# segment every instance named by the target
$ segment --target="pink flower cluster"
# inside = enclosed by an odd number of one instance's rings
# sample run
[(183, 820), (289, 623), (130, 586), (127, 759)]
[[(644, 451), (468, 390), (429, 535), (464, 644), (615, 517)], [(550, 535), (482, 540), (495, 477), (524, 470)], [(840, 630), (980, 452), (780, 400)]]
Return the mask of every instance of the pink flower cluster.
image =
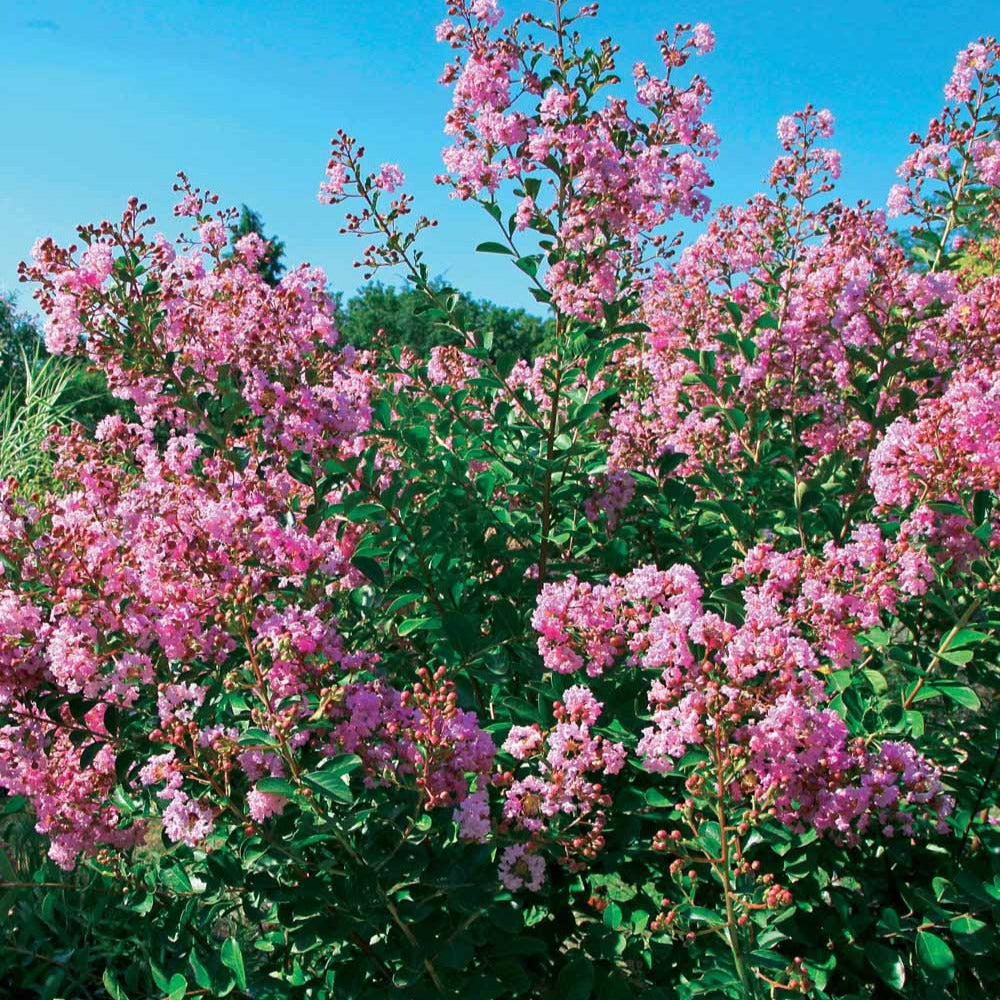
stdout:
[[(423, 808), (462, 807), (472, 788), (492, 773), (495, 746), (472, 714), (458, 708), (454, 685), (440, 672), (419, 671), (417, 684), (396, 686), (379, 676), (377, 656), (348, 649), (333, 609), (338, 594), (365, 582), (350, 562), (363, 529), (342, 517), (311, 518), (327, 463), (356, 455), (369, 422), (372, 377), (357, 367), (351, 349), (340, 350), (322, 274), (299, 268), (271, 289), (255, 272), (260, 246), (246, 238), (232, 259), (218, 254), (222, 221), (201, 216), (206, 199), (185, 184), (182, 211), (195, 216), (201, 244), (185, 256), (163, 241), (144, 242), (139, 204), (131, 204), (120, 225), (101, 224), (81, 262), (49, 240), (40, 245), (29, 273), (41, 284), (40, 301), (58, 320), (64, 299), (84, 324), (66, 350), (82, 350), (103, 367), (115, 392), (134, 403), (140, 420), (107, 417), (91, 440), (78, 428), (52, 436), (58, 490), (32, 508), (15, 501), (8, 485), (0, 490), (0, 559), (19, 568), (17, 579), (0, 578), (0, 695), (7, 704), (69, 693), (125, 709), (144, 721), (154, 755), (128, 782), (135, 791), (155, 789), (167, 838), (193, 847), (205, 842), (224, 803), (220, 776), (251, 822), (263, 822), (285, 809), (287, 798), (256, 786), (262, 777), (287, 777), (305, 755), (360, 754), (369, 784), (415, 786)], [(33, 757), (17, 756), (10, 742), (0, 785), (27, 793), (41, 817), (59, 810), (93, 811), (72, 842), (53, 834), (62, 861), (116, 839), (114, 810), (104, 801), (113, 783), (113, 735), (90, 767), (78, 766), (58, 728), (49, 726)], [(218, 702), (218, 680), (224, 668), (226, 691), (239, 690), (262, 743), (236, 744), (248, 719)], [(21, 771), (45, 758), (68, 774), (56, 789), (34, 788)], [(449, 382), (476, 375), (465, 353), (443, 349), (433, 360)], [(120, 266), (127, 297), (104, 284), (115, 268), (111, 247), (130, 253)], [(386, 191), (402, 179), (395, 168), (385, 166), (377, 181)], [(136, 327), (135, 308), (147, 309), (156, 319)], [(467, 832), (473, 830), (476, 795), (465, 811)], [(144, 269), (141, 287), (128, 268)], [(327, 503), (341, 494), (327, 489)]]
[[(507, 848), (500, 861), (500, 880), (509, 888), (539, 888), (543, 872), (538, 855), (547, 849), (558, 849), (561, 862), (573, 870), (583, 866), (579, 858), (593, 858), (605, 844), (602, 834), (611, 800), (597, 779), (601, 774), (618, 775), (626, 761), (625, 746), (592, 732), (604, 708), (587, 686), (575, 685), (566, 690), (561, 701), (553, 705), (554, 725), (544, 732), (540, 727), (513, 726), (501, 749), (531, 771), (518, 777), (508, 771), (499, 779), (504, 786), (500, 833), (527, 833), (530, 839)], [(531, 866), (531, 879), (513, 862)]]
[(191, 847), (199, 847), (213, 831), (216, 809), (205, 799), (193, 799), (182, 787), (184, 778), (182, 770), (172, 750), (163, 754), (152, 757), (140, 771), (139, 780), (144, 787), (162, 783), (163, 787), (157, 794), (158, 798), (166, 803), (162, 816), (164, 833), (172, 842), (185, 844)]
[(758, 544), (724, 579), (724, 583), (742, 582), (747, 606), (773, 609), (807, 635), (821, 656), (830, 660), (836, 667), (846, 667), (857, 659), (861, 651), (856, 635), (879, 624), (885, 615), (895, 614), (901, 603), (926, 592), (935, 575), (934, 564), (921, 537), (902, 531), (892, 540), (884, 538), (876, 526), (867, 524), (857, 527), (848, 541), (841, 545), (831, 541), (825, 545), (821, 556), (810, 555), (799, 549), (780, 553), (769, 543)]
[(875, 753), (866, 748), (863, 740), (850, 740), (843, 720), (834, 711), (812, 707), (788, 694), (778, 700), (745, 737), (749, 771), (758, 780), (757, 794), (774, 807), (777, 818), (801, 833), (809, 826), (853, 843), (874, 823), (885, 836), (913, 836), (923, 809), (944, 820), (953, 804), (943, 790), (940, 772), (906, 743), (884, 742)]
[(470, 379), (480, 377), (480, 368), (476, 360), (458, 346), (436, 346), (431, 348), (426, 370), (429, 380), (436, 385), (444, 385), (456, 389), (464, 388)]
[[(598, 106), (570, 81), (570, 65), (589, 73), (589, 66), (572, 35), (559, 34), (547, 43), (526, 33), (544, 23), (524, 15), (500, 30), (500, 11), (460, 0), (449, 7), (450, 18), (439, 26), (438, 37), (460, 53), (446, 69), (442, 81), (454, 87), (453, 107), (446, 118), (446, 131), (454, 141), (443, 153), (447, 174), (441, 178), (462, 200), (494, 193), (507, 181), (522, 189), (516, 227), (522, 230), (530, 226), (557, 238), (543, 282), (562, 311), (585, 318), (600, 317), (602, 305), (617, 300), (648, 235), (679, 213), (700, 219), (708, 209), (708, 179), (703, 160), (715, 155), (717, 135), (701, 118), (712, 94), (699, 76), (683, 87), (672, 79), (692, 55), (710, 52), (715, 40), (708, 25), (678, 25), (675, 32), (658, 35), (665, 75), (656, 77), (641, 63), (634, 68), (636, 98), (646, 115), (637, 115), (617, 96)], [(614, 48), (606, 43), (600, 53), (599, 79), (609, 79), (615, 72)], [(546, 77), (539, 54), (561, 73)]]
[(887, 205), (892, 215), (915, 215), (928, 222), (945, 224), (944, 238), (960, 239), (954, 216), (955, 206), (967, 192), (983, 185), (993, 189), (1000, 184), (999, 140), (995, 104), (1000, 88), (1000, 44), (993, 36), (973, 42), (958, 54), (953, 73), (944, 91), (946, 106), (930, 123), (926, 135), (913, 134), (910, 142), (916, 147), (897, 169), (902, 182), (892, 187)]
[[(595, 677), (620, 664), (656, 672), (647, 694), (653, 723), (644, 730), (635, 750), (648, 771), (668, 774), (691, 749), (702, 748), (720, 771), (719, 782), (735, 782), (757, 810), (773, 808), (779, 819), (797, 828), (806, 826), (854, 842), (874, 820), (886, 834), (912, 831), (920, 823), (940, 824), (952, 807), (937, 770), (906, 744), (886, 744), (877, 752), (850, 738), (843, 720), (827, 707), (821, 656), (843, 666), (858, 654), (856, 635), (894, 607), (899, 593), (922, 593), (927, 567), (918, 560), (909, 580), (895, 563), (900, 554), (864, 531), (843, 549), (831, 544), (821, 561), (796, 552), (784, 557), (765, 545), (751, 553), (730, 581), (760, 575), (760, 583), (744, 587), (744, 622), (734, 625), (703, 607), (701, 586), (691, 568), (677, 565), (663, 572), (647, 566), (602, 585), (585, 585), (573, 578), (543, 587), (533, 622), (546, 666), (560, 672), (585, 671)], [(521, 815), (521, 790), (539, 805), (522, 824), (538, 823), (545, 812), (536, 782), (518, 784), (513, 815)], [(516, 757), (540, 752), (538, 737), (518, 730), (503, 748)]]
[(147, 243), (139, 204), (133, 200), (117, 226), (105, 223), (84, 232), (106, 250), (136, 255), (147, 295), (154, 296), (161, 318), (139, 331), (132, 326), (127, 301), (89, 279), (94, 243), (77, 264), (71, 251), (46, 240), (36, 244), (33, 263), (22, 274), (41, 285), (36, 297), (51, 317), (46, 331), (50, 349), (57, 353), (84, 353), (105, 371), (112, 392), (132, 401), (144, 422), (166, 420), (181, 432), (217, 434), (218, 429), (197, 401), (205, 394), (221, 396), (250, 415), (258, 446), (276, 445), (287, 453), (308, 450), (320, 473), (322, 460), (333, 457), (369, 426), (369, 381), (354, 367), (352, 349), (337, 350), (337, 333), (323, 273), (307, 266), (291, 270), (273, 289), (255, 271), (260, 247), (244, 242), (251, 259), (221, 258), (216, 238), (222, 221), (209, 219), (200, 225), (201, 247), (181, 255), (161, 237)]
[(901, 417), (890, 426), (871, 457), (870, 483), (878, 504), (907, 507), (915, 502), (957, 500), (979, 490), (996, 492), (1000, 487), (1000, 368), (968, 365), (952, 378), (942, 396), (924, 401), (911, 418)]
[[(903, 408), (903, 391), (935, 393), (935, 384), (913, 385), (897, 372), (886, 377), (888, 352), (917, 366), (929, 361), (945, 371), (978, 349), (997, 350), (996, 325), (985, 308), (975, 314), (952, 274), (915, 272), (880, 213), (834, 201), (816, 210), (805, 201), (829, 186), (819, 178), (815, 141), (833, 126), (826, 113), (808, 110), (783, 121), (788, 163), (777, 172), (790, 179), (788, 192), (780, 183), (774, 197), (758, 196), (741, 209), (724, 209), (670, 271), (659, 266), (643, 285), (640, 316), (650, 330), (644, 343), (620, 352), (626, 389), (611, 419), (610, 459), (615, 468), (653, 470), (660, 455), (675, 452), (687, 456), (680, 471), (693, 474), (725, 458), (728, 467), (743, 467), (758, 460), (761, 430), (783, 420), (792, 423), (795, 438), (810, 448), (805, 468), (838, 451), (863, 460), (877, 441), (876, 424)], [(869, 412), (857, 406), (857, 384), (881, 379), (880, 394)]]
[[(421, 667), (418, 682), (409, 690), (400, 691), (381, 681), (346, 684), (342, 703), (331, 704), (327, 714), (334, 727), (324, 753), (358, 753), (372, 783), (403, 784), (412, 778), (426, 808), (460, 805), (469, 795), (472, 782), (491, 774), (496, 749), (491, 738), (479, 725), (476, 714), (458, 708), (454, 683), (447, 679), (444, 667), (433, 672)], [(473, 821), (470, 813), (482, 799), (482, 794), (461, 813), (467, 824)]]
[(590, 521), (597, 521), (602, 513), (606, 514), (608, 534), (614, 532), (621, 516), (634, 497), (636, 486), (635, 479), (630, 473), (617, 469), (611, 469), (607, 474), (597, 477), (592, 477), (591, 483), (597, 487), (595, 493), (584, 503), (584, 512)]
[(800, 204), (815, 195), (829, 191), (841, 174), (841, 160), (839, 152), (818, 145), (818, 140), (833, 137), (834, 116), (828, 109), (816, 110), (810, 105), (804, 109), (779, 119), (777, 134), (786, 155), (779, 157), (771, 167), (769, 183), (780, 192), (791, 194)]
[[(241, 688), (253, 706), (254, 722), (281, 743), (285, 757), (319, 741), (306, 724), (323, 692), (376, 661), (370, 654), (348, 651), (337, 627), (332, 598), (365, 579), (350, 563), (362, 528), (339, 518), (309, 518), (326, 462), (355, 455), (370, 421), (370, 377), (355, 366), (353, 351), (338, 349), (332, 309), (320, 272), (300, 267), (272, 289), (255, 271), (260, 242), (245, 237), (233, 258), (222, 258), (223, 221), (200, 215), (207, 200), (184, 183), (180, 213), (194, 216), (200, 243), (184, 255), (161, 238), (146, 241), (142, 206), (133, 199), (120, 222), (81, 230), (90, 246), (80, 257), (48, 240), (39, 242), (27, 274), (40, 283), (39, 301), (50, 315), (50, 346), (87, 355), (104, 370), (114, 392), (133, 403), (139, 419), (109, 416), (90, 438), (78, 427), (52, 435), (57, 489), (33, 506), (15, 501), (8, 485), (0, 486), (0, 560), (18, 573), (0, 577), (0, 699), (10, 707), (70, 693), (142, 718), (160, 765), (126, 780), (138, 790), (162, 780), (163, 829), (172, 840), (195, 845), (209, 834), (217, 807), (190, 790), (235, 767), (250, 781), (285, 770), (251, 752), (234, 752), (239, 723), (214, 702), (222, 663), (229, 662), (228, 684)], [(46, 818), (61, 863), (70, 864), (76, 852), (112, 842), (113, 733), (92, 763), (84, 765), (58, 725), (45, 723), (31, 756), (15, 753), (8, 739), (0, 786), (26, 793), (40, 816), (89, 812), (72, 843)], [(252, 820), (273, 815), (282, 803), (251, 789), (246, 804)], [(63, 775), (52, 788), (29, 782), (25, 766)]]
[[(626, 655), (629, 666), (639, 665), (644, 654), (653, 649), (652, 657), (666, 660), (681, 653), (684, 631), (700, 609), (701, 587), (696, 574), (690, 567), (679, 565), (662, 572), (651, 565), (638, 568), (625, 577), (613, 576), (608, 584), (588, 584), (571, 575), (561, 582), (546, 584), (539, 596), (531, 625), (539, 635), (538, 650), (547, 669), (564, 674), (585, 670), (589, 677), (599, 677)], [(659, 619), (655, 636), (649, 629), (655, 617)]]
[(62, 869), (72, 870), (79, 852), (92, 852), (99, 847), (127, 849), (143, 838), (143, 828), (140, 823), (124, 829), (118, 809), (108, 799), (116, 784), (116, 756), (104, 724), (105, 705), (95, 706), (78, 722), (64, 705), (55, 722), (27, 701), (4, 705), (4, 714), (11, 722), (0, 727), (0, 786), (11, 795), (22, 795), (31, 802), (36, 818), (35, 830), (49, 838), (49, 855)]

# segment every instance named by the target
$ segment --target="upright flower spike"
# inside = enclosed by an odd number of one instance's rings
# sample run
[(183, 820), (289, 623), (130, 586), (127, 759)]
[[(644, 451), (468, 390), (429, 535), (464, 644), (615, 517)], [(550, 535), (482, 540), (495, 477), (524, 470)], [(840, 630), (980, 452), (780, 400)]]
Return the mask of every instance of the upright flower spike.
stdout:
[[(636, 112), (619, 96), (598, 97), (598, 92), (617, 84), (616, 47), (605, 41), (599, 51), (584, 50), (572, 24), (596, 12), (587, 6), (574, 13), (560, 0), (555, 23), (524, 14), (501, 28), (501, 12), (462, 2), (453, 4), (437, 35), (459, 53), (441, 80), (453, 88), (453, 105), (445, 127), (454, 142), (443, 153), (447, 173), (439, 178), (458, 198), (493, 202), (503, 186), (512, 185), (522, 192), (516, 227), (554, 237), (543, 282), (559, 310), (584, 319), (600, 318), (602, 309), (628, 294), (621, 284), (655, 233), (678, 214), (702, 219), (709, 205), (705, 190), (710, 183), (703, 161), (714, 157), (718, 137), (702, 118), (712, 93), (700, 76), (681, 86), (674, 79), (691, 56), (710, 53), (715, 41), (708, 25), (680, 25), (657, 36), (665, 69), (662, 78), (650, 73), (643, 63), (635, 66)], [(578, 70), (579, 82), (571, 87), (566, 80)]]

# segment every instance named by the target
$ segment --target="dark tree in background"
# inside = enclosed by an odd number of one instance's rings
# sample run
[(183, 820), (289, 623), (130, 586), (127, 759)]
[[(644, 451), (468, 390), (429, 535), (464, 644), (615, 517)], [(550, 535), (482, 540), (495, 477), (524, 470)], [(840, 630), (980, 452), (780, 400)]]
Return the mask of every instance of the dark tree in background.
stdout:
[(261, 259), (257, 266), (258, 273), (271, 286), (277, 285), (286, 268), (282, 261), (286, 247), (283, 241), (274, 236), (268, 236), (264, 231), (264, 221), (258, 213), (243, 204), (238, 222), (230, 227), (231, 238), (230, 243), (233, 247), (239, 239), (251, 233), (256, 233), (270, 245), (270, 252)]
[(18, 388), (23, 384), (25, 373), (22, 357), (32, 360), (40, 350), (44, 350), (39, 330), (34, 321), (26, 315), (17, 311), (14, 295), (0, 296), (0, 392), (4, 391), (10, 384)]
[[(422, 354), (432, 347), (455, 343), (455, 334), (441, 327), (429, 313), (427, 296), (416, 290), (394, 288), (378, 281), (364, 286), (338, 310), (340, 329), (345, 341), (358, 347), (368, 347), (381, 330), (386, 343), (407, 346)], [(485, 300), (477, 300), (460, 292), (454, 318), (464, 329), (493, 333), (493, 351), (495, 355), (511, 354), (528, 360), (547, 350), (546, 341), (551, 335), (548, 322), (523, 310), (503, 307)], [(446, 284), (439, 280), (435, 286), (442, 289)]]

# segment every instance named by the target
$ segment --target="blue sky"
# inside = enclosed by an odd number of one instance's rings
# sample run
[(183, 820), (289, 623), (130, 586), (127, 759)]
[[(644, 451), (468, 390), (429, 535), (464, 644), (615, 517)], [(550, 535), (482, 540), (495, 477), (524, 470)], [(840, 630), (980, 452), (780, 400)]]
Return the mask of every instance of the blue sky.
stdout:
[[(4, 145), (0, 160), (0, 289), (15, 290), (26, 307), (29, 292), (16, 282), (16, 267), (39, 234), (69, 241), (77, 223), (115, 216), (133, 192), (148, 201), (168, 232), (173, 232), (171, 183), (178, 169), (220, 194), (223, 203), (251, 205), (286, 243), (289, 261), (307, 260), (328, 270), (333, 287), (352, 292), (361, 276), (351, 265), (359, 246), (338, 234), (340, 214), (315, 200), (331, 134), (340, 126), (364, 140), (373, 163), (399, 161), (421, 211), (442, 221), (424, 243), (431, 269), (472, 294), (515, 306), (531, 303), (516, 275), (502, 259), (473, 253), (476, 243), (491, 236), (490, 221), (472, 206), (455, 204), (433, 182), (444, 140), (440, 125), (451, 96), (435, 81), (450, 52), (434, 42), (434, 27), (444, 14), (444, 2), (358, 4), (339, 0), (238, 0), (147, 2), (51, 0), (23, 3), (0, 0), (5, 42), (0, 68)], [(710, 115), (723, 140), (713, 171), (715, 202), (742, 200), (757, 190), (777, 150), (775, 121), (808, 102), (833, 110), (837, 120), (836, 146), (845, 154), (841, 196), (883, 202), (912, 130), (921, 130), (942, 104), (941, 92), (959, 49), (978, 35), (1000, 32), (1000, 0), (799, 2), (714, 0), (606, 0), (594, 36), (611, 33), (622, 46), (620, 69), (640, 59), (656, 65), (655, 32), (678, 21), (708, 21), (717, 33), (717, 51), (696, 64), (716, 92)]]

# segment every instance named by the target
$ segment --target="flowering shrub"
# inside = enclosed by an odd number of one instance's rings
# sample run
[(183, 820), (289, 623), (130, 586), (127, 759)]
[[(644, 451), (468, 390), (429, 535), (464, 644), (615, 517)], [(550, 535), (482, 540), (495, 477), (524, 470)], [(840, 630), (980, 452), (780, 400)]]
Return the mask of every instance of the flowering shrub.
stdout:
[(553, 316), (556, 350), (530, 363), (493, 350), (488, 336), (457, 321), (457, 296), (430, 280), (402, 171), (392, 163), (370, 171), (354, 138), (336, 136), (319, 200), (348, 208), (344, 229), (366, 238), (365, 268), (403, 267), (452, 341), (423, 355), (390, 344), (361, 352), (341, 342), (322, 274), (305, 266), (268, 285), (256, 269), (267, 245), (252, 233), (226, 254), (227, 214), (181, 175), (177, 211), (191, 226), (177, 246), (154, 234), (146, 206), (133, 199), (119, 222), (80, 228), (81, 249), (39, 240), (23, 276), (37, 283), (50, 351), (86, 355), (130, 408), (97, 427), (52, 432), (53, 480), (44, 496), (0, 486), (0, 786), (29, 805), (55, 865), (97, 871), (151, 927), (141, 961), (109, 962), (103, 984), (111, 996), (403, 997), (692, 997), (992, 996), (997, 985), (997, 655), (1000, 452), (997, 278), (982, 271), (996, 227), (998, 47), (985, 39), (960, 54), (943, 114), (904, 165), (890, 204), (919, 220), (907, 238), (890, 229), (883, 211), (832, 198), (840, 168), (830, 112), (809, 108), (780, 120), (769, 193), (713, 213), (705, 233), (678, 255), (668, 224), (709, 217), (710, 88), (688, 65), (715, 44), (706, 24), (661, 33), (662, 76), (638, 63), (624, 88), (610, 40), (590, 48), (582, 34), (597, 5), (505, 18), (493, 0), (458, 0), (438, 34), (457, 53), (442, 78), (454, 89), (442, 183), (495, 219), (499, 238), (478, 249), (509, 258)]

